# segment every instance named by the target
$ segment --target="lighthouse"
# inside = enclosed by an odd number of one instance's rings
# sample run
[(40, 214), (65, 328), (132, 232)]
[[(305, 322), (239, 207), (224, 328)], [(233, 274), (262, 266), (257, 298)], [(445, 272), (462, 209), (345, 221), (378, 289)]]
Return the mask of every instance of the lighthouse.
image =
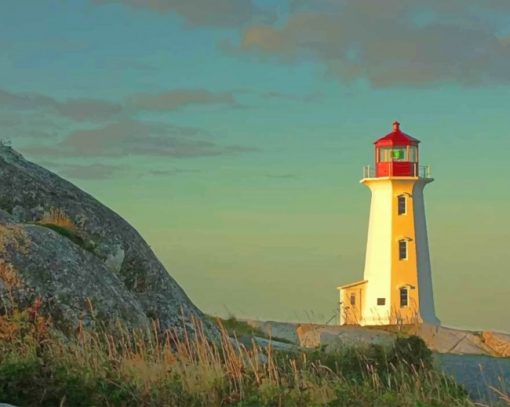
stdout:
[(420, 141), (401, 131), (399, 122), (393, 122), (393, 131), (374, 142), (375, 148), (374, 167), (368, 166), (364, 167), (361, 183), (370, 189), (371, 195), (370, 213), (363, 280), (337, 287), (340, 295), (339, 319), (340, 325), (385, 325), (419, 323), (440, 324), (435, 313), (423, 193), (425, 186), (433, 181), (429, 166), (419, 166), (419, 145)]

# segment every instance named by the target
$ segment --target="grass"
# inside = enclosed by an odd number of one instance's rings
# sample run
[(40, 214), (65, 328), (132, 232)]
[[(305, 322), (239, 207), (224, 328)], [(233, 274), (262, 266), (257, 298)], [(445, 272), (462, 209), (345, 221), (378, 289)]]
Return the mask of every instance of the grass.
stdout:
[(85, 250), (93, 253), (94, 246), (93, 244), (85, 241), (80, 235), (78, 228), (72, 219), (67, 216), (63, 210), (56, 208), (52, 208), (47, 212), (43, 216), (37, 223), (38, 225), (46, 227), (65, 237)]
[(45, 212), (41, 218), (38, 223), (45, 225), (52, 225), (57, 226), (63, 229), (68, 230), (74, 233), (77, 233), (77, 228), (74, 222), (62, 209), (58, 208), (51, 208), (50, 210)]
[(119, 325), (115, 332), (88, 331), (80, 328), (71, 338), (64, 338), (53, 330), (51, 323), (39, 314), (41, 303), (23, 310), (12, 309), (0, 318), (0, 402), (31, 406), (260, 406), (474, 406), (463, 389), (451, 379), (436, 371), (429, 362), (427, 350), (423, 343), (402, 340), (390, 353), (374, 346), (363, 349), (346, 349), (334, 354), (328, 354), (320, 349), (310, 352), (291, 353), (274, 351), (272, 347), (244, 346), (232, 339), (220, 320), (217, 325), (221, 333), (219, 341), (211, 342), (205, 337), (200, 321), (194, 320), (194, 332), (171, 330), (160, 334), (155, 323), (148, 331), (129, 331)]

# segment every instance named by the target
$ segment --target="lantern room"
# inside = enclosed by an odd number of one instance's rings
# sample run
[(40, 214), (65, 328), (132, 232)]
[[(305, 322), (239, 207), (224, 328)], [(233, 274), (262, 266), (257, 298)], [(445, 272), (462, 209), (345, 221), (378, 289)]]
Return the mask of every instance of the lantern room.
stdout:
[(415, 177), (419, 176), (419, 153), (418, 144), (420, 141), (406, 134), (401, 131), (399, 122), (395, 121), (393, 124), (393, 131), (374, 142), (375, 146), (375, 177), (390, 177), (394, 176), (401, 177)]

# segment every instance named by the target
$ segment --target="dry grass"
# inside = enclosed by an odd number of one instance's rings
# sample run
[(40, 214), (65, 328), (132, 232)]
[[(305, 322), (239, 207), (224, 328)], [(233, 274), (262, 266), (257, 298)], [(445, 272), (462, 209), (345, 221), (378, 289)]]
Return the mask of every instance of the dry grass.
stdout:
[(68, 230), (76, 234), (78, 230), (76, 225), (72, 219), (60, 208), (50, 208), (50, 210), (45, 212), (42, 218), (38, 222), (39, 224), (46, 225), (54, 225)]
[(71, 241), (85, 250), (93, 252), (96, 245), (93, 241), (84, 238), (84, 234), (79, 229), (75, 222), (61, 209), (52, 208), (44, 214), (40, 220), (35, 223), (50, 229)]
[(490, 389), (496, 393), (500, 399), (501, 400), (509, 406), (510, 406), (510, 394), (506, 394), (502, 391), (492, 386), (490, 386)]
[[(393, 306), (388, 312), (381, 312), (375, 307), (371, 309), (368, 319), (371, 323), (366, 326), (388, 326), (403, 327), (418, 326), (423, 322), (418, 311), (419, 307), (412, 298), (408, 307), (403, 310)], [(350, 308), (342, 309), (343, 315), (343, 320), (348, 322), (349, 325), (360, 325), (360, 316), (358, 311)]]
[(18, 276), (18, 275), (13, 265), (9, 263), (4, 259), (0, 258), (0, 279), (5, 287), (9, 290), (14, 288), (18, 288), (22, 286), (22, 283)]
[(185, 326), (161, 333), (156, 323), (148, 331), (130, 331), (119, 325), (114, 332), (87, 331), (81, 327), (69, 341), (52, 332), (51, 324), (39, 315), (40, 302), (29, 309), (24, 311), (15, 310), (1, 318), (0, 326), (8, 328), (0, 338), (0, 400), (19, 405), (56, 405), (69, 406), (92, 405), (117, 406), (137, 405), (142, 406), (179, 406), (268, 405), (275, 406), (352, 405), (369, 406), (373, 405), (416, 406), (418, 401), (424, 405), (473, 406), (466, 396), (454, 383), (435, 371), (417, 368), (404, 363), (380, 365), (367, 357), (348, 351), (339, 356), (299, 352), (275, 352), (272, 347), (244, 346), (230, 337), (219, 321), (220, 337), (213, 343), (206, 337), (200, 321), (194, 319), (191, 331)]

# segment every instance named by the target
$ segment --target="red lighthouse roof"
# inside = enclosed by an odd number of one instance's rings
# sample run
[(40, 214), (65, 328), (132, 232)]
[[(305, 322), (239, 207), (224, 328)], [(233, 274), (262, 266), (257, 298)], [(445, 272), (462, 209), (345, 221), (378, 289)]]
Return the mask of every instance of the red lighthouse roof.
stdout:
[(382, 146), (398, 146), (417, 145), (420, 141), (407, 134), (403, 133), (400, 129), (400, 124), (397, 120), (393, 124), (393, 131), (374, 142), (377, 147)]

